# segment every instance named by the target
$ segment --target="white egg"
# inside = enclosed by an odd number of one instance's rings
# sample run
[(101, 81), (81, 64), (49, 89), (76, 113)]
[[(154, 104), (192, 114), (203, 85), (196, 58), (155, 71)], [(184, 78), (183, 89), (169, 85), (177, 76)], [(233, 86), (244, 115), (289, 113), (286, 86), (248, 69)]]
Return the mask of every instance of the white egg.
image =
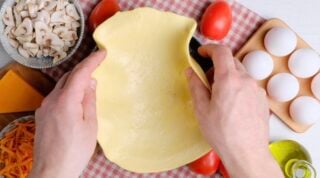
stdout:
[(287, 28), (279, 27), (275, 27), (270, 30), (267, 33), (264, 39), (264, 45), (268, 52), (275, 56), (280, 57), (286, 56), (293, 52), (297, 45), (297, 37), (293, 31)]
[(318, 54), (313, 50), (309, 48), (304, 48), (296, 50), (291, 56), (290, 56), (288, 64), (289, 69), (291, 73), (300, 78), (308, 78), (313, 76), (319, 71), (320, 67), (320, 58)]
[(311, 89), (314, 96), (320, 100), (320, 73), (314, 77), (311, 84)]
[(267, 78), (268, 77), (269, 77), (273, 70), (274, 66), (274, 64), (272, 58), (267, 52), (261, 50), (257, 50), (249, 53), (245, 56), (242, 62), (247, 71), (251, 77), (257, 80), (262, 80)]
[(291, 103), (290, 108), (290, 114), (293, 120), (298, 123), (306, 125), (311, 125), (320, 120), (320, 104), (317, 100), (312, 97), (306, 96), (302, 96), (297, 98)]
[(288, 73), (281, 73), (274, 75), (268, 82), (267, 87), (268, 95), (273, 99), (279, 102), (286, 102), (291, 100), (296, 97), (299, 91), (300, 87), (297, 78), (292, 75)]

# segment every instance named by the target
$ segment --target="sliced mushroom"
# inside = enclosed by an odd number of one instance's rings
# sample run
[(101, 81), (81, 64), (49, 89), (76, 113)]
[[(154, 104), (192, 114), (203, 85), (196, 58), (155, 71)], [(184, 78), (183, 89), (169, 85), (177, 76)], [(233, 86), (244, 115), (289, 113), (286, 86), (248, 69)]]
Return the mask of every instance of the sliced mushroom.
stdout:
[(36, 4), (38, 2), (35, 0), (25, 0), (25, 4)]
[(28, 54), (27, 50), (25, 50), (21, 45), (18, 49), (18, 51), (23, 57), (28, 58), (30, 57), (29, 52)]
[(74, 46), (75, 45), (75, 41), (64, 41), (65, 45), (65, 46), (69, 47), (69, 48)]
[(31, 42), (33, 40), (33, 36), (31, 35), (27, 36), (19, 36), (15, 38), (22, 44), (27, 42)]
[(69, 49), (75, 45), (75, 41), (64, 41), (64, 46), (63, 51), (67, 52)]
[(39, 58), (43, 56), (44, 56), (43, 53), (42, 49), (41, 48), (36, 55), (37, 58)]
[(76, 42), (77, 41), (64, 41), (65, 45), (66, 46), (70, 48), (74, 46)]
[(18, 12), (19, 12), (23, 11), (25, 4), (24, 0), (22, 0), (18, 2), (17, 3), (15, 7), (17, 11)]
[(64, 46), (63, 49), (64, 52), (68, 52), (69, 51), (69, 47), (68, 46)]
[(43, 8), (48, 11), (53, 11), (54, 9), (54, 7), (55, 9), (57, 5), (57, 1), (55, 1), (45, 0), (44, 5), (44, 7)]
[(50, 48), (43, 48), (43, 51), (42, 49), (43, 56), (49, 56), (50, 50), (51, 52)]
[(54, 46), (56, 46), (63, 47), (64, 43), (58, 36), (58, 35), (55, 34), (51, 32), (50, 32), (46, 34), (45, 34), (44, 38), (43, 45), (47, 47)]
[(27, 11), (21, 11), (20, 14), (21, 17), (24, 18), (28, 17), (29, 16), (29, 12)]
[(12, 27), (11, 32), (10, 30), (11, 35), (15, 36), (14, 35), (14, 34), (17, 28), (16, 27)]
[(57, 5), (56, 10), (62, 10), (66, 7), (65, 6), (69, 4), (67, 0), (57, 0)]
[[(53, 48), (53, 45), (50, 49), (49, 55), (53, 57), (56, 53), (60, 51), (61, 49), (57, 47)], [(56, 51), (57, 48), (59, 51)], [(55, 48), (56, 48), (56, 49), (55, 50)]]
[(37, 48), (38, 50), (39, 46), (39, 45), (35, 43), (32, 43), (28, 42), (23, 44), (23, 48), (28, 49), (33, 48)]
[(24, 11), (28, 11), (28, 8), (25, 2), (23, 4), (23, 9)]
[(11, 26), (7, 26), (4, 31), (4, 33), (7, 37), (11, 38), (15, 38), (15, 37), (12, 32), (12, 29), (15, 27)]
[(65, 12), (63, 11), (59, 11), (52, 13), (51, 18), (51, 22), (54, 23), (65, 23)]
[(65, 14), (64, 19), (65, 24), (67, 24), (71, 29), (71, 22), (75, 21), (76, 20), (71, 17), (67, 15), (66, 16)]
[(67, 53), (63, 51), (59, 51), (61, 52), (58, 52), (54, 54), (53, 63), (57, 63), (58, 62), (67, 56)]
[(35, 34), (36, 38), (35, 36), (36, 42), (38, 44), (43, 44), (43, 41), (45, 34), (49, 33), (50, 31), (49, 27), (44, 22), (40, 21), (39, 21), (35, 23)]
[(12, 7), (8, 7), (6, 10), (4, 15), (2, 19), (3, 19), (4, 24), (8, 26), (15, 26), (14, 18), (13, 16)]
[(17, 37), (15, 35), (14, 33), (16, 29), (16, 27), (11, 27), (11, 29), (7, 29), (7, 30), (11, 30), (7, 33), (5, 30), (5, 32), (8, 37), (13, 39)]
[(15, 32), (16, 37), (17, 36), (21, 36), (32, 35), (33, 31), (33, 24), (31, 20), (29, 19), (31, 18), (25, 18), (22, 23), (18, 26)]
[(52, 50), (52, 51), (56, 52), (63, 51), (63, 47), (59, 46), (55, 46), (53, 45), (51, 46)]
[(30, 56), (35, 57), (37, 54), (39, 50), (39, 45), (35, 43), (24, 43), (23, 46), (24, 49), (28, 52)]
[(12, 47), (17, 48), (19, 47), (19, 42), (13, 39), (9, 38), (9, 42)]
[(45, 7), (51, 2), (48, 0), (37, 0), (37, 2), (39, 10), (45, 9), (43, 8)]
[(54, 33), (60, 37), (63, 37), (67, 32), (68, 34), (68, 29), (66, 27), (62, 26), (57, 26), (53, 29), (53, 33)]
[(78, 13), (74, 4), (68, 4), (66, 7), (66, 14), (76, 20), (79, 20), (80, 18), (79, 14)]
[(39, 21), (41, 21), (45, 23), (45, 24), (49, 24), (50, 22), (50, 14), (45, 10), (43, 10), (39, 12), (36, 20)]
[(78, 21), (75, 21), (71, 22), (71, 29), (76, 31), (81, 25)]
[(65, 33), (61, 34), (62, 36), (61, 35), (62, 39), (63, 39), (67, 41), (76, 41), (78, 38), (78, 36), (76, 32), (74, 31), (68, 31)]
[(28, 3), (28, 8), (29, 16), (32, 18), (36, 18), (37, 16), (38, 9), (38, 5), (30, 3), (29, 5)]
[(18, 26), (22, 23), (22, 19), (20, 14), (17, 9), (18, 8), (14, 8), (13, 11), (15, 19), (16, 24), (14, 25)]

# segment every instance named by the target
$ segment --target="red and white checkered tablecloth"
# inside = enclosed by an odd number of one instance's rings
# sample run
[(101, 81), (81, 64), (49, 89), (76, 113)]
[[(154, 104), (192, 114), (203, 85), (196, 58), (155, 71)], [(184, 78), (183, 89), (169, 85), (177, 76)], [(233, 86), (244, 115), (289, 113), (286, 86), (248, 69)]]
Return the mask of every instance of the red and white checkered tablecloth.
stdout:
[[(204, 177), (192, 173), (186, 166), (173, 170), (161, 173), (153, 174), (138, 174), (127, 171), (120, 168), (106, 159), (100, 148), (98, 146), (97, 153), (90, 162), (88, 166), (83, 173), (83, 178), (105, 178), (109, 177), (116, 178), (141, 178), (145, 177), (156, 178), (199, 178)], [(234, 53), (243, 45), (250, 36), (264, 21), (264, 19), (235, 1), (231, 1), (233, 13), (233, 24), (232, 29), (226, 38), (221, 41), (211, 41), (206, 39), (198, 32), (196, 32), (195, 36), (202, 44), (213, 43), (217, 43), (226, 45), (230, 47)], [(195, 19), (199, 22), (205, 8), (210, 4), (212, 0), (118, 0), (122, 10), (126, 10), (133, 9), (137, 7), (151, 7), (162, 10), (174, 12), (178, 14), (191, 17)], [(90, 33), (86, 33), (84, 40), (77, 53), (73, 56), (71, 60), (51, 69), (42, 70), (54, 79), (57, 80), (66, 72), (70, 70), (85, 57), (90, 54), (93, 49), (95, 44), (91, 37)], [(98, 1), (99, 0), (79, 0), (83, 8), (85, 16), (89, 16), (88, 15)]]
[[(203, 44), (212, 43), (216, 43), (223, 44), (230, 47), (234, 53), (243, 45), (250, 36), (264, 21), (260, 16), (250, 10), (233, 0), (229, 0), (232, 5), (233, 15), (233, 23), (232, 28), (228, 35), (224, 40), (220, 41), (213, 41), (206, 39), (197, 31), (195, 37)], [(191, 17), (195, 19), (199, 22), (202, 14), (205, 9), (213, 0), (118, 0), (122, 10), (126, 10), (133, 9), (137, 7), (151, 7), (162, 10), (174, 12), (178, 14)], [(42, 71), (54, 79), (57, 80), (66, 72), (70, 70), (83, 59), (91, 53), (94, 48), (95, 44), (89, 32), (85, 32), (85, 37), (82, 44), (79, 49), (73, 57), (68, 61), (56, 67), (48, 69)], [(88, 16), (93, 8), (99, 0), (79, 0), (84, 12), (86, 18)]]

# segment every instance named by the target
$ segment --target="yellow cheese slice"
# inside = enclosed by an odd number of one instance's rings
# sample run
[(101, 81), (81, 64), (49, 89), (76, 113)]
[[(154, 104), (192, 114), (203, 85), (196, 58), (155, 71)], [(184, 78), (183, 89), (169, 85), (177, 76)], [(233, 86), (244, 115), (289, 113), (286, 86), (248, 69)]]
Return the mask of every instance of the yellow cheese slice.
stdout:
[(43, 96), (33, 88), (18, 75), (14, 72), (10, 69), (0, 81), (0, 113), (5, 113), (22, 112), (33, 111), (40, 107), (41, 103), (43, 99)]
[(194, 113), (187, 81), (185, 71), (189, 66), (198, 67), (197, 72), (203, 76), (203, 72), (196, 63), (189, 64), (192, 60), (188, 52), (189, 42), (196, 28), (196, 22), (192, 19), (167, 12), (163, 12), (148, 8), (140, 8), (132, 11), (118, 13), (98, 27), (94, 34), (94, 38), (100, 48), (106, 48), (108, 52), (106, 59), (93, 75), (98, 80), (97, 93), (98, 133), (98, 140), (107, 158), (125, 169), (135, 172), (143, 173), (164, 171), (176, 168), (186, 164), (198, 158), (209, 151), (210, 147), (200, 133), (199, 126)]

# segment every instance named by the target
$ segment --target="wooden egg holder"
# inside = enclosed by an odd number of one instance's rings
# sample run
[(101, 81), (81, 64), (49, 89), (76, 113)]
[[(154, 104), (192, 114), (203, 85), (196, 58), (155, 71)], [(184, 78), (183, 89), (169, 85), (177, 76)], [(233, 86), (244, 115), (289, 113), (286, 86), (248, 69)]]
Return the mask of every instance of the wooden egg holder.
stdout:
[[(264, 38), (266, 34), (271, 28), (276, 27), (285, 27), (290, 29), (290, 27), (282, 21), (278, 19), (271, 19), (263, 24), (257, 31), (242, 48), (236, 55), (236, 58), (242, 61), (245, 55), (249, 52), (255, 50), (262, 50), (266, 51), (264, 44)], [(302, 125), (298, 123), (294, 122), (289, 113), (289, 109), (290, 105), (293, 100), (288, 102), (282, 103), (284, 102), (278, 102), (274, 100), (269, 97), (270, 110), (275, 114), (286, 124), (294, 131), (300, 133), (304, 132), (310, 128), (310, 126)], [(272, 73), (269, 78), (265, 79), (266, 80), (257, 81), (261, 87), (266, 89), (267, 83), (270, 78), (274, 75), (278, 73), (285, 72), (290, 73), (288, 66), (288, 61), (291, 54), (287, 56), (283, 57), (277, 57), (270, 54), (272, 56), (274, 63), (274, 69)], [(305, 79), (298, 78), (300, 85), (300, 90), (298, 96), (310, 96), (314, 97), (312, 93), (311, 88), (312, 77)], [(301, 38), (297, 35), (298, 41), (296, 49), (303, 48), (310, 48), (310, 46)]]

